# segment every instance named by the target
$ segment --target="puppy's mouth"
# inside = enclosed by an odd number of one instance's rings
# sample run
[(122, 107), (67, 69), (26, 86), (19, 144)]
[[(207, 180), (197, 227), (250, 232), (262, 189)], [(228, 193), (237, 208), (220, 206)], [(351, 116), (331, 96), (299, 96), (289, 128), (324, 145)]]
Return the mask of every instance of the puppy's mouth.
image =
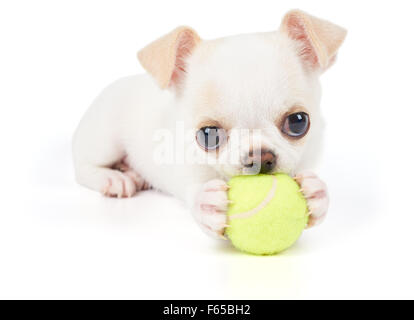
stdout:
[(244, 164), (240, 170), (242, 175), (254, 175), (259, 174), (261, 170), (261, 166), (260, 163), (258, 163), (252, 162), (248, 164)]
[(264, 158), (263, 161), (255, 161), (251, 159), (247, 158), (243, 159), (239, 164), (235, 165), (221, 167), (220, 173), (225, 176), (225, 178), (229, 179), (235, 176), (246, 175), (268, 174), (272, 174), (279, 171), (280, 168), (277, 165), (277, 160), (276, 156), (269, 158)]

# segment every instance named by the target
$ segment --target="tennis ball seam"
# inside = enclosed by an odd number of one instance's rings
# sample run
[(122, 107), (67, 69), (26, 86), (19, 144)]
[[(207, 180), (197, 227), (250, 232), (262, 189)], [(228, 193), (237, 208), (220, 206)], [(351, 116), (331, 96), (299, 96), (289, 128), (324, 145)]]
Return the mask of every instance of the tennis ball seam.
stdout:
[(266, 207), (272, 200), (274, 197), (276, 193), (277, 185), (277, 178), (274, 176), (272, 176), (272, 186), (270, 190), (264, 199), (254, 208), (248, 211), (235, 214), (231, 215), (228, 217), (230, 221), (236, 219), (244, 219), (249, 218), (256, 214)]

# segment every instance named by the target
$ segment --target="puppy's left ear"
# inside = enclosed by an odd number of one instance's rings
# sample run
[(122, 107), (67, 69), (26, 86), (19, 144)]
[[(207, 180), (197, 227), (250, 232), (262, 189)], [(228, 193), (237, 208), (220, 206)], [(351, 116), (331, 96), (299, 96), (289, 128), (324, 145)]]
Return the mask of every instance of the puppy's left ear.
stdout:
[(345, 39), (347, 32), (345, 29), (328, 21), (317, 18), (299, 10), (292, 10), (286, 14), (282, 22), (281, 31), (287, 33), (289, 37), (299, 43), (299, 55), (306, 66), (314, 70), (324, 71), (330, 67), (334, 62), (339, 48)]
[(171, 87), (176, 87), (183, 79), (187, 70), (186, 60), (192, 53), (201, 40), (195, 31), (188, 27), (178, 27), (175, 30), (153, 42), (138, 52), (138, 58), (143, 67), (154, 77), (160, 87), (163, 89)]

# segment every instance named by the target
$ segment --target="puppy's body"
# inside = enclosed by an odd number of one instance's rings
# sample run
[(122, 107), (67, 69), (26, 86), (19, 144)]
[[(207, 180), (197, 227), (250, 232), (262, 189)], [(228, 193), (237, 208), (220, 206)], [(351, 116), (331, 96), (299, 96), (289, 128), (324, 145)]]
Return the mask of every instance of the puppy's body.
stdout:
[(174, 104), (175, 97), (171, 92), (160, 90), (154, 81), (147, 75), (137, 75), (120, 79), (105, 89), (92, 105), (83, 118), (75, 134), (73, 148), (75, 166), (78, 182), (92, 189), (103, 192), (108, 183), (107, 179), (111, 179), (115, 190), (109, 194), (121, 197), (134, 195), (135, 191), (127, 187), (131, 184), (127, 181), (124, 191), (115, 189), (119, 182), (130, 179), (118, 170), (109, 169), (122, 162), (138, 174), (142, 180), (149, 182), (152, 187), (171, 194), (181, 199), (185, 199), (187, 187), (200, 181), (204, 175), (207, 179), (218, 177), (214, 169), (196, 164), (180, 163), (159, 164), (154, 161), (154, 154), (158, 145), (155, 139), (160, 129), (168, 131), (175, 135), (177, 122), (184, 120), (185, 116), (180, 113)]
[[(344, 37), (344, 31), (324, 21), (305, 15), (299, 11), (288, 14), (280, 31), (267, 33), (238, 36), (209, 41), (201, 41), (191, 29), (181, 28), (158, 40), (142, 51), (139, 56), (142, 63), (152, 76), (142, 75), (124, 78), (109, 86), (96, 100), (83, 118), (75, 135), (73, 147), (76, 175), (79, 183), (108, 195), (129, 196), (150, 185), (185, 200), (195, 214), (196, 219), (206, 232), (214, 236), (221, 235), (226, 222), (224, 213), (227, 207), (226, 180), (232, 176), (242, 174), (246, 166), (240, 159), (253, 150), (251, 140), (236, 137), (237, 130), (260, 130), (261, 147), (274, 156), (271, 171), (282, 171), (295, 174), (311, 167), (321, 143), (322, 120), (319, 111), (320, 91), (318, 78), (321, 72), (331, 64), (336, 53), (336, 48), (318, 54), (309, 41), (294, 37), (307, 29), (296, 30), (303, 18), (303, 29), (314, 21), (334, 30), (333, 36), (340, 45)], [(312, 211), (314, 223), (326, 214), (327, 200), (324, 184), (312, 174), (298, 175), (298, 180), (309, 197), (308, 205)], [(287, 136), (281, 127), (287, 115), (298, 111), (305, 112), (310, 115), (311, 126), (308, 133), (299, 139)], [(212, 152), (199, 147), (194, 137), (202, 126), (222, 128), (226, 133), (226, 140)], [(156, 162), (154, 158), (161, 146), (173, 145), (173, 154), (163, 163)], [(187, 163), (186, 154), (190, 152), (197, 158), (208, 159), (209, 163)], [(236, 150), (230, 148), (230, 142), (238, 141)], [(169, 132), (172, 136), (165, 136), (160, 138), (161, 132)], [(232, 156), (240, 160), (232, 163), (228, 159)], [(189, 132), (190, 139), (182, 139)]]

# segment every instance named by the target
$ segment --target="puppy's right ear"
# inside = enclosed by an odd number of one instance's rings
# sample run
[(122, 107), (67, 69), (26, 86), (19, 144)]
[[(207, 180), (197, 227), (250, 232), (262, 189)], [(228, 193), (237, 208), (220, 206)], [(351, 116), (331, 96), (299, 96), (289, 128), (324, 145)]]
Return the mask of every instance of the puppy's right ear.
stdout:
[(188, 27), (178, 27), (175, 30), (153, 42), (138, 52), (138, 58), (144, 69), (152, 75), (162, 89), (172, 87), (176, 87), (183, 79), (187, 70), (186, 58), (190, 56), (201, 40), (195, 31)]
[(300, 50), (299, 54), (304, 64), (314, 70), (324, 71), (330, 67), (335, 60), (339, 48), (343, 42), (347, 33), (345, 29), (328, 21), (317, 18), (299, 10), (292, 10), (286, 14), (282, 22), (281, 29), (284, 32), (292, 39), (300, 43)]

